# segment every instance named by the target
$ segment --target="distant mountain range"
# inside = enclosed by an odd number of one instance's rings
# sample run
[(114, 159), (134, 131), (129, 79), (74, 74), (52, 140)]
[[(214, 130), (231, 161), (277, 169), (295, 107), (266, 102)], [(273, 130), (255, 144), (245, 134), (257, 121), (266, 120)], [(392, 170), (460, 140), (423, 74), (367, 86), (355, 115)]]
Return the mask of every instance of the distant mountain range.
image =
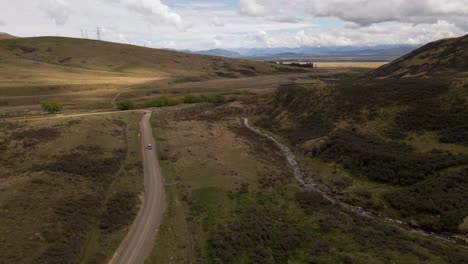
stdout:
[(186, 52), (197, 54), (235, 58), (271, 59), (286, 59), (290, 58), (299, 59), (302, 57), (324, 57), (385, 57), (390, 60), (401, 56), (411, 52), (421, 46), (416, 45), (382, 45), (378, 46), (368, 47), (361, 46), (331, 47), (309, 47), (287, 48), (257, 48), (225, 49), (216, 49), (197, 51), (182, 50)]
[(211, 50), (207, 50), (192, 52), (193, 53), (203, 55), (219, 56), (231, 58), (238, 58), (243, 56), (240, 53), (233, 51), (222, 49), (209, 49)]

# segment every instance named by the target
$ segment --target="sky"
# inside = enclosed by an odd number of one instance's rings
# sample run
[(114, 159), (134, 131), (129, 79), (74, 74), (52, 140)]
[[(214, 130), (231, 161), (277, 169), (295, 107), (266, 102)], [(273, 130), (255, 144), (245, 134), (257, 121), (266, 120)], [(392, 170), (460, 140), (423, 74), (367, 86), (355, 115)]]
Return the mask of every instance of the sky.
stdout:
[(468, 33), (468, 0), (217, 0), (21, 0), (0, 0), (0, 31), (21, 37), (46, 36), (86, 37), (95, 39), (98, 26), (103, 40), (159, 48), (200, 50), (218, 48), (224, 49), (289, 47), (362, 46), (405, 44), (422, 44), (442, 38), (461, 36)]

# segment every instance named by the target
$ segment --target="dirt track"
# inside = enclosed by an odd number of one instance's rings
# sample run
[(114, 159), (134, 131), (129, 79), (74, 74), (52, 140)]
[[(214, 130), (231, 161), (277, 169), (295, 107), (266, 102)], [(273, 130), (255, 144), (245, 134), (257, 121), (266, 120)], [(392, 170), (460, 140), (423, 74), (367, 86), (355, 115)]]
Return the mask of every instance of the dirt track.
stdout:
[(159, 228), (166, 205), (166, 198), (164, 190), (164, 186), (156, 151), (153, 149), (149, 150), (144, 147), (150, 144), (155, 147), (155, 142), (152, 133), (150, 122), (151, 112), (147, 110), (140, 124), (142, 140), (142, 145), (144, 172), (144, 177), (145, 191), (142, 204), (139, 212), (126, 237), (109, 263), (115, 264), (144, 263), (145, 258), (151, 253), (152, 247)]

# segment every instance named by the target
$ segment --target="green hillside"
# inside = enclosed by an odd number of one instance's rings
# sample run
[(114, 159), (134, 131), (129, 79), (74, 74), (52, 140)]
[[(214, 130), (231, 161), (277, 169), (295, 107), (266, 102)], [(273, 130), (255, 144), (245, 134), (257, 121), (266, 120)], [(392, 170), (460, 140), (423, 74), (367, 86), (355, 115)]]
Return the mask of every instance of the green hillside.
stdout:
[[(413, 225), (437, 232), (450, 232), (464, 234), (468, 231), (468, 131), (468, 80), (463, 78), (466, 68), (465, 59), (468, 36), (435, 42), (370, 73), (371, 77), (384, 77), (373, 79), (359, 77), (327, 82), (325, 85), (305, 84), (285, 85), (274, 94), (260, 99), (258, 111), (260, 116), (256, 124), (287, 140), (301, 158), (303, 167), (327, 188), (340, 195), (345, 201), (362, 206), (376, 213), (400, 219)], [(406, 77), (416, 75), (424, 78), (385, 78), (390, 77)], [(421, 63), (422, 58), (430, 59), (432, 63)], [(432, 76), (444, 72), (449, 74)]]
[(396, 77), (421, 77), (439, 74), (454, 74), (467, 76), (468, 70), (468, 35), (456, 38), (439, 40), (428, 44), (400, 58), (369, 73), (371, 77), (381, 78)]

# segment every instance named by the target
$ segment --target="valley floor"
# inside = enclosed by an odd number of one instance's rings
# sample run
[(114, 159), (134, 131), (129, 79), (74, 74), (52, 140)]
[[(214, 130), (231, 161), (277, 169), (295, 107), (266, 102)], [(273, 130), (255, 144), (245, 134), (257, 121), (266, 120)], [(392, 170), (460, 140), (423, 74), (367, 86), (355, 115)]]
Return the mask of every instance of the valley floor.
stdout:
[(237, 103), (228, 106), (214, 107), (210, 105), (186, 106), (156, 111), (154, 118), (155, 132), (168, 194), (168, 209), (149, 263), (390, 263), (462, 263), (468, 253), (463, 249), (414, 234), (410, 234), (394, 226), (351, 214), (333, 205), (316, 193), (304, 190), (296, 181), (293, 173), (282, 153), (267, 139), (261, 137), (244, 127), (241, 108)]

